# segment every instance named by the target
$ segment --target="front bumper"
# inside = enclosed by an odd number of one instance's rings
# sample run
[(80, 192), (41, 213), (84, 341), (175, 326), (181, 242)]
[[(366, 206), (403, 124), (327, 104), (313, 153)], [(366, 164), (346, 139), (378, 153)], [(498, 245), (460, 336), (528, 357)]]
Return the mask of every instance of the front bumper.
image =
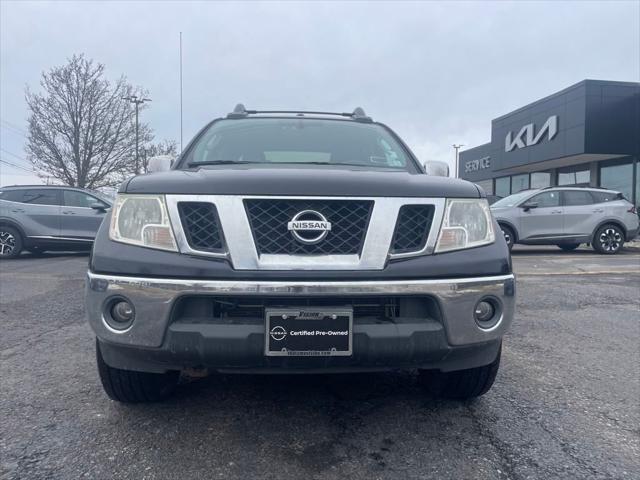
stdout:
[[(88, 321), (99, 339), (106, 362), (113, 366), (135, 370), (160, 371), (193, 367), (204, 367), (217, 370), (304, 369), (325, 371), (411, 367), (455, 370), (490, 363), (495, 357), (500, 340), (511, 324), (515, 306), (515, 280), (512, 274), (487, 277), (397, 281), (219, 281), (151, 278), (107, 275), (88, 272), (86, 298)], [(424, 296), (434, 299), (440, 313), (436, 321), (417, 321), (413, 323), (353, 324), (353, 355), (349, 357), (308, 358), (304, 357), (264, 357), (264, 324), (211, 324), (200, 322), (192, 324), (173, 323), (173, 314), (177, 300), (184, 296), (313, 297), (324, 298), (390, 295), (401, 296)], [(135, 306), (135, 322), (126, 330), (120, 332), (109, 327), (104, 316), (105, 307), (113, 297), (125, 297)], [(498, 322), (489, 329), (480, 328), (475, 322), (473, 314), (476, 304), (484, 297), (490, 297), (500, 305)]]

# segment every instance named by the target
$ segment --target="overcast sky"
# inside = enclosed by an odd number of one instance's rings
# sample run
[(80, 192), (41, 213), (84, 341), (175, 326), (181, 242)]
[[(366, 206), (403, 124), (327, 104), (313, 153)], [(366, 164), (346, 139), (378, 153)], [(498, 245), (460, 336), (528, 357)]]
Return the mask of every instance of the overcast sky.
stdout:
[[(394, 127), (420, 158), (453, 161), (452, 142), (473, 146), (489, 141), (491, 119), (587, 78), (609, 80), (640, 81), (640, 1), (614, 2), (474, 2), (232, 3), (149, 1), (141, 2), (38, 2), (0, 0), (0, 85), (1, 147), (0, 158), (26, 166), (24, 147), (27, 113), (24, 97), (25, 84), (37, 89), (41, 71), (65, 62), (73, 53), (82, 53), (106, 65), (110, 79), (125, 73), (131, 83), (147, 88), (153, 101), (143, 118), (155, 129), (156, 139), (179, 139), (179, 31), (183, 32), (184, 104), (184, 143), (206, 122), (231, 110), (238, 101), (250, 108), (275, 108), (344, 111), (361, 105), (369, 115)], [(0, 163), (1, 185), (38, 181), (27, 173)]]

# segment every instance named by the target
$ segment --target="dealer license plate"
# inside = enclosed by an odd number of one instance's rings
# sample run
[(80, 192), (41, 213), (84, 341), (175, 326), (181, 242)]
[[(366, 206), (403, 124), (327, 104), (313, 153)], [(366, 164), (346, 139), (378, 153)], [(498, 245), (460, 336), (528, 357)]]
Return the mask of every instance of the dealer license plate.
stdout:
[(326, 308), (316, 309), (312, 307), (308, 309), (302, 308), (266, 309), (265, 355), (270, 356), (348, 356), (352, 354), (352, 327), (353, 311), (349, 308)]

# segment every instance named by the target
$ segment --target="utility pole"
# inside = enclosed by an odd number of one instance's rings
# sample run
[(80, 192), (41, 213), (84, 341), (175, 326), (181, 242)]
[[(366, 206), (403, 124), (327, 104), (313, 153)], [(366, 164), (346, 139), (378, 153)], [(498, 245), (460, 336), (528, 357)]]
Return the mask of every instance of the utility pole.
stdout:
[(458, 178), (459, 170), (458, 172), (459, 158), (459, 149), (465, 144), (454, 144), (452, 145), (455, 150), (455, 157), (454, 174), (454, 178)]
[(126, 97), (122, 97), (122, 99), (126, 100), (135, 105), (135, 128), (136, 142), (135, 165), (135, 173), (136, 175), (140, 173), (139, 166), (139, 106), (144, 103), (152, 100), (148, 98), (140, 98), (136, 95), (131, 95)]

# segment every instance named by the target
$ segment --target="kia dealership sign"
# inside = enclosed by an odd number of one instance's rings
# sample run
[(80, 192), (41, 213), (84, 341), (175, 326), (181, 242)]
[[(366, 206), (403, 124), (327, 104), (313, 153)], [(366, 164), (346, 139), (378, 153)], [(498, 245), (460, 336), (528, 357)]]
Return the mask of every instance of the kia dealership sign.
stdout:
[(536, 127), (533, 122), (522, 127), (514, 138), (512, 130), (508, 132), (505, 139), (505, 152), (510, 152), (517, 148), (523, 148), (537, 144), (541, 141), (546, 133), (548, 141), (554, 138), (558, 132), (558, 115), (554, 115), (549, 117), (536, 133)]

